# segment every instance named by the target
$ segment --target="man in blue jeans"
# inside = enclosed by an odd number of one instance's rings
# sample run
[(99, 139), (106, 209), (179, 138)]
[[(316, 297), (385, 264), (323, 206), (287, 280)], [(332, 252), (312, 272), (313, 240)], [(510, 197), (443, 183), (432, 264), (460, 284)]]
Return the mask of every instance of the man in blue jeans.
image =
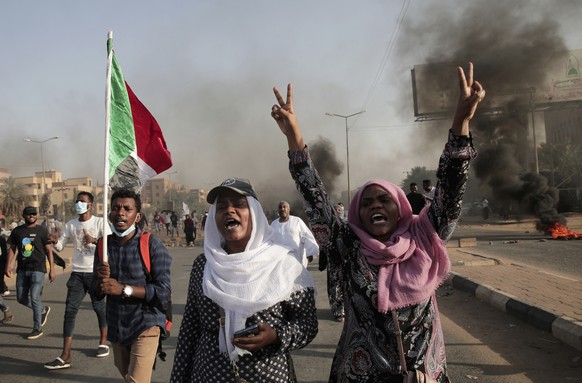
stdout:
[(98, 238), (103, 236), (103, 232), (110, 233), (109, 226), (105, 227), (103, 218), (92, 215), (94, 197), (91, 193), (83, 191), (78, 193), (74, 209), (79, 216), (68, 221), (59, 237), (55, 234), (50, 237), (57, 251), (61, 251), (67, 243), (72, 243), (74, 248), (72, 259), (72, 271), (67, 284), (67, 293), (63, 327), (63, 347), (61, 355), (53, 360), (44, 364), (45, 368), (51, 370), (63, 369), (71, 366), (72, 358), (71, 349), (76, 316), (84, 297), (89, 293), (93, 309), (97, 317), (100, 336), (96, 357), (105, 357), (109, 355), (109, 347), (107, 343), (107, 328), (105, 302), (96, 298), (91, 289), (93, 278), (93, 265), (94, 255)]
[(55, 280), (55, 270), (52, 250), (47, 229), (37, 223), (37, 211), (35, 207), (29, 206), (23, 210), (24, 223), (12, 230), (8, 240), (8, 258), (6, 264), (5, 275), (11, 278), (11, 266), (18, 248), (17, 261), (17, 269), (16, 290), (18, 302), (32, 309), (33, 313), (33, 329), (26, 339), (36, 339), (43, 335), (42, 327), (45, 323), (51, 308), (42, 304), (41, 298), (46, 270), (46, 258), (48, 257), (50, 269), (49, 274), (49, 279), (51, 283)]

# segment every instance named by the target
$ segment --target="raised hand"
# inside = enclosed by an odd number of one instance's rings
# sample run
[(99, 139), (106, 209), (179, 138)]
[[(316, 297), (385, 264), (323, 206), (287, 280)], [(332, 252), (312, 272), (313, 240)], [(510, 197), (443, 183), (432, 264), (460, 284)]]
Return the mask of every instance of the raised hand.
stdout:
[(452, 130), (455, 135), (469, 135), (469, 122), (474, 115), (478, 105), (485, 98), (485, 90), (481, 84), (473, 79), (473, 64), (469, 62), (467, 73), (466, 75), (462, 67), (458, 67), (457, 70), (459, 79), (460, 93), (456, 111), (453, 122)]
[(274, 104), (271, 109), (271, 115), (278, 125), (283, 134), (287, 137), (290, 151), (299, 151), (304, 149), (304, 143), (298, 121), (293, 108), (293, 96), (292, 85), (290, 82), (287, 87), (287, 98), (284, 100), (278, 89), (274, 86), (273, 91), (277, 100), (278, 104)]

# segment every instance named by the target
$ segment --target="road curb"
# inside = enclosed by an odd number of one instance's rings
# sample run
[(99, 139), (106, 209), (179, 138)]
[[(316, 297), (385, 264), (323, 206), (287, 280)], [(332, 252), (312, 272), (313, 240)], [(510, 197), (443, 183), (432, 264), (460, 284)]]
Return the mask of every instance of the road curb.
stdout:
[(456, 272), (451, 272), (446, 283), (456, 289), (467, 292), (496, 308), (520, 319), (537, 328), (550, 333), (556, 338), (565, 343), (577, 349), (582, 351), (582, 321), (577, 321), (571, 318), (564, 316), (560, 316), (552, 312), (539, 307), (534, 306), (520, 300), (515, 297), (486, 285), (482, 285)]

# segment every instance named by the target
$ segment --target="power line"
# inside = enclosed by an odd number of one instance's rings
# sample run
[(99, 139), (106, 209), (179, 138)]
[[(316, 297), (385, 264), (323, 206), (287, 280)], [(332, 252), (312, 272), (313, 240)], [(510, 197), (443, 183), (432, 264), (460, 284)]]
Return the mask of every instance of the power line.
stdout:
[(395, 44), (400, 27), (408, 9), (410, 4), (410, 0), (404, 0), (402, 4), (400, 12), (395, 26), (386, 47), (383, 58), (373, 81), (371, 87), (365, 100), (360, 110), (366, 110), (367, 105), (371, 98), (379, 82), (387, 62), (390, 56), (392, 50)]

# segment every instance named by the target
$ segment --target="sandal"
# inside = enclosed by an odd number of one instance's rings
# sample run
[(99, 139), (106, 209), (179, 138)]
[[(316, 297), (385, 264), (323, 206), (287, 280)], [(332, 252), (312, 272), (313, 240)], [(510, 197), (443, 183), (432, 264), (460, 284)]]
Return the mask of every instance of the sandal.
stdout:
[(51, 362), (45, 363), (44, 366), (47, 369), (52, 370), (68, 368), (72, 365), (71, 364), (66, 362), (62, 359), (62, 358), (58, 357), (56, 359)]
[(105, 357), (109, 355), (109, 346), (105, 345), (99, 345), (98, 349), (97, 350), (96, 357), (101, 358), (101, 357)]

